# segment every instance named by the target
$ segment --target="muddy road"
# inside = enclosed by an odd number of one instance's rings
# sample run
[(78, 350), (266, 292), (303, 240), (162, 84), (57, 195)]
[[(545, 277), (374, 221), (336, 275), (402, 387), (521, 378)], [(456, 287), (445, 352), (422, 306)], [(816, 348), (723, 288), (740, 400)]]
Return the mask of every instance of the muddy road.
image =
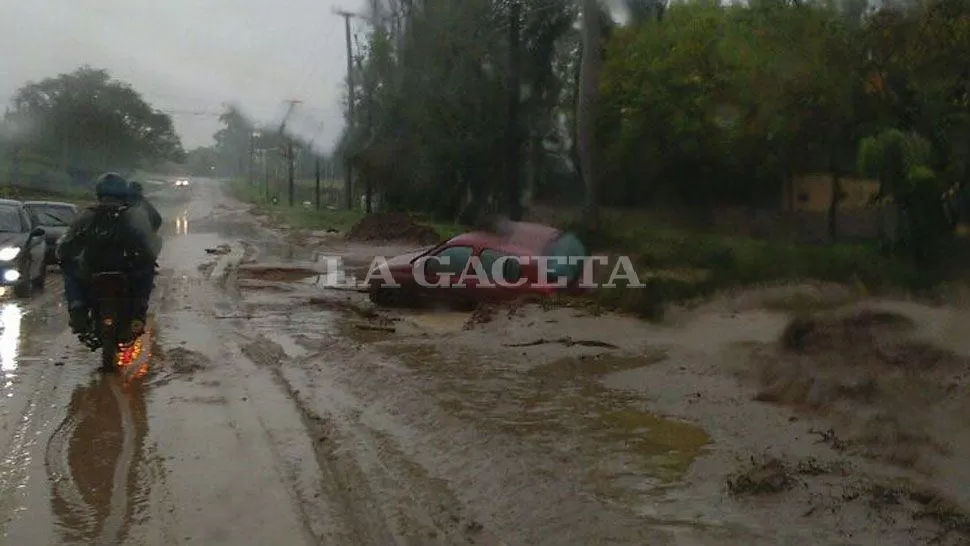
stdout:
[[(188, 190), (163, 189), (150, 196), (165, 217), (165, 241), (152, 306), (147, 374), (134, 380), (97, 374), (98, 356), (81, 347), (69, 333), (57, 275), (33, 299), (0, 301), (0, 367), (5, 373), (0, 408), (0, 524), (4, 544), (408, 545), (862, 544), (967, 543), (970, 478), (958, 463), (970, 455), (970, 434), (961, 419), (938, 419), (937, 435), (965, 439), (941, 451), (911, 434), (880, 434), (857, 450), (853, 430), (871, 423), (857, 416), (879, 407), (878, 423), (886, 424), (894, 398), (870, 403), (874, 394), (847, 396), (859, 386), (819, 380), (807, 389), (785, 387), (814, 377), (866, 379), (813, 368), (813, 354), (833, 363), (832, 340), (822, 349), (795, 354), (777, 342), (788, 334), (789, 314), (738, 297), (679, 315), (662, 326), (579, 310), (525, 306), (466, 313), (372, 309), (362, 295), (327, 287), (337, 273), (359, 273), (372, 257), (407, 250), (407, 245), (363, 246), (329, 233), (269, 227), (224, 193), (215, 181), (201, 180)], [(966, 338), (950, 326), (969, 323), (950, 311), (897, 303), (893, 309), (919, 317), (922, 335), (942, 345)], [(965, 363), (955, 352), (926, 365), (946, 389), (935, 396), (961, 415), (970, 403), (959, 396)], [(918, 361), (910, 349), (894, 351), (854, 355), (858, 361)], [(824, 338), (821, 326), (797, 339), (803, 344)], [(343, 259), (343, 271), (329, 271), (330, 256)], [(925, 421), (911, 421), (905, 430), (928, 429)], [(903, 450), (903, 462), (878, 455)]]

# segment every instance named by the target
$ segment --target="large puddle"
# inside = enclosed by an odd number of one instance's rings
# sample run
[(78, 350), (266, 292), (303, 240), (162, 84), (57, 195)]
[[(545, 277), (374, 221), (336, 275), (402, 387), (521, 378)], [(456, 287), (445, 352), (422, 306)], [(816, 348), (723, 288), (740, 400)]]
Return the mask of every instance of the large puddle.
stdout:
[(72, 395), (67, 417), (56, 429), (49, 440), (45, 462), (51, 491), (51, 505), (57, 528), (62, 540), (67, 543), (100, 544), (117, 544), (123, 541), (135, 516), (145, 506), (153, 480), (142, 463), (145, 458), (145, 441), (148, 431), (148, 423), (143, 392), (138, 388), (125, 388), (114, 376), (101, 376), (77, 388)]
[(444, 355), (431, 344), (385, 346), (386, 353), (401, 359), (411, 368), (426, 375), (435, 385), (440, 404), (449, 413), (494, 431), (528, 438), (555, 449), (567, 437), (573, 446), (570, 457), (583, 461), (587, 471), (587, 479), (597, 491), (606, 496), (637, 494), (661, 484), (678, 480), (711, 440), (704, 430), (692, 424), (660, 417), (648, 411), (641, 397), (604, 387), (599, 379), (608, 373), (650, 365), (663, 355), (625, 358), (603, 357), (592, 359), (565, 358), (535, 367), (525, 372), (493, 362), (481, 363), (482, 355)]

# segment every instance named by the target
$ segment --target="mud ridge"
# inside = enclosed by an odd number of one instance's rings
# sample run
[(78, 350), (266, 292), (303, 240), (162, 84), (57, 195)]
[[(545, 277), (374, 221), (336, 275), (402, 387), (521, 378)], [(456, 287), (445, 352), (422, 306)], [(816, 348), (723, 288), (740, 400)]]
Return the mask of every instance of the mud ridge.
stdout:
[(757, 386), (756, 400), (789, 406), (829, 418), (834, 429), (827, 440), (834, 447), (903, 467), (917, 467), (930, 471), (936, 457), (948, 453), (945, 440), (930, 433), (941, 419), (937, 411), (941, 402), (950, 401), (962, 405), (970, 400), (964, 392), (970, 367), (970, 360), (911, 336), (915, 324), (906, 316), (863, 310), (848, 314), (823, 314), (793, 319), (784, 332), (776, 348), (767, 348), (756, 355), (756, 366), (741, 373), (753, 377)]
[(273, 370), (273, 379), (294, 403), (309, 437), (313, 439), (313, 448), (317, 464), (325, 478), (325, 488), (339, 499), (344, 512), (344, 521), (350, 522), (355, 544), (379, 546), (396, 542), (382, 514), (375, 514), (376, 507), (371, 500), (373, 493), (367, 486), (367, 480), (361, 468), (351, 459), (341, 455), (339, 447), (347, 444), (338, 431), (332, 419), (314, 414), (301, 402), (299, 394), (285, 378), (279, 367), (287, 355), (280, 345), (260, 335), (259, 338), (242, 346), (242, 353), (258, 366), (269, 367)]
[(404, 213), (375, 213), (367, 216), (350, 229), (347, 235), (347, 239), (353, 241), (407, 241), (419, 244), (437, 244), (441, 239), (435, 230), (430, 226), (418, 224), (408, 215)]

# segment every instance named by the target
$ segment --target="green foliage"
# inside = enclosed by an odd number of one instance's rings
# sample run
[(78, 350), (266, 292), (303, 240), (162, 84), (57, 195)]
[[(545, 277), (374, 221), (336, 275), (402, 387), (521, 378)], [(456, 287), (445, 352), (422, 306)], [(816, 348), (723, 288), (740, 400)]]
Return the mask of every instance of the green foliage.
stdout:
[[(597, 107), (595, 143), (601, 204), (627, 207), (671, 203), (706, 212), (723, 205), (774, 206), (796, 175), (826, 172), (842, 178), (861, 173), (880, 179), (883, 193), (901, 206), (900, 239), (920, 264), (945, 244), (956, 218), (970, 210), (970, 99), (965, 59), (970, 58), (970, 4), (961, 0), (889, 3), (867, 12), (865, 0), (816, 1), (762, 0), (748, 2), (629, 0), (631, 23), (615, 25), (603, 9), (605, 58)], [(355, 114), (338, 150), (358, 172), (358, 186), (373, 185), (390, 209), (418, 211), (445, 223), (506, 207), (510, 1), (384, 0), (371, 15), (374, 26), (355, 62)], [(582, 48), (576, 24), (576, 3), (521, 0), (521, 167), (532, 197), (572, 202), (584, 192), (577, 171), (575, 116)], [(588, 233), (588, 240), (618, 249), (641, 249), (641, 267), (684, 266), (713, 272), (707, 282), (686, 284), (708, 288), (779, 279), (858, 280), (867, 284), (916, 283), (912, 267), (879, 255), (878, 246), (807, 247), (668, 232), (644, 233), (633, 224), (616, 230), (607, 225)], [(219, 155), (239, 159), (246, 146), (229, 130), (218, 139)], [(683, 283), (656, 281), (647, 302), (657, 301), (657, 293), (681, 292)], [(830, 208), (832, 239), (836, 239), (839, 192), (834, 190)], [(951, 190), (945, 209), (940, 199), (944, 189)]]
[[(454, 221), (464, 209), (467, 195), (487, 210), (491, 201), (504, 202), (507, 98), (508, 6), (486, 0), (470, 0), (462, 2), (424, 2), (408, 11), (403, 29), (378, 12), (376, 29), (371, 34), (361, 58), (355, 127), (345, 135), (340, 149), (357, 167), (361, 182), (378, 185), (391, 209), (427, 211), (442, 220)], [(522, 1), (521, 26), (522, 83), (527, 92), (521, 96), (522, 141), (531, 145), (526, 172), (534, 180), (555, 175), (555, 163), (547, 161), (544, 139), (556, 129), (556, 108), (563, 83), (554, 73), (557, 41), (570, 30), (575, 14), (570, 3), (552, 4), (543, 0)]]
[(890, 129), (860, 141), (859, 162), (862, 171), (880, 181), (880, 197), (890, 197), (899, 209), (899, 227), (892, 244), (925, 265), (940, 259), (946, 242), (952, 235), (953, 224), (947, 219), (944, 195), (949, 186), (927, 165), (932, 157), (932, 147), (928, 140), (914, 133), (907, 134), (895, 129)]
[(616, 33), (610, 43), (603, 83), (603, 109), (600, 120), (600, 135), (609, 161), (604, 161), (606, 178), (615, 182), (606, 194), (607, 203), (641, 203), (653, 199), (698, 204), (776, 202), (785, 177), (795, 171), (828, 170), (833, 160), (844, 163), (839, 150), (853, 143), (855, 104), (861, 91), (861, 57), (855, 29), (836, 12), (814, 4), (792, 7), (777, 3), (724, 7), (711, 3), (672, 4), (660, 25), (641, 25)]
[(936, 282), (931, 271), (883, 255), (875, 244), (804, 245), (757, 241), (746, 238), (689, 233), (676, 230), (649, 228), (636, 228), (627, 224), (613, 226), (621, 232), (609, 234), (610, 246), (617, 245), (629, 249), (634, 249), (638, 274), (647, 287), (643, 289), (599, 288), (593, 296), (601, 306), (628, 311), (646, 318), (661, 318), (665, 304), (684, 302), (708, 296), (716, 291), (729, 288), (779, 282), (824, 281), (861, 285), (873, 290), (884, 290), (901, 287), (913, 290), (927, 289)]

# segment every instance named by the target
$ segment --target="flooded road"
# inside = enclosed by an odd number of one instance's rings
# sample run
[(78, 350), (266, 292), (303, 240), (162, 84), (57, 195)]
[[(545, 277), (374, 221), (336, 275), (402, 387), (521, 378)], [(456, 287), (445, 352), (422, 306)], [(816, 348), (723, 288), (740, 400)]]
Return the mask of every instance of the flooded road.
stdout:
[[(373, 310), (364, 295), (332, 289), (332, 257), (341, 257), (349, 269), (406, 248), (357, 246), (340, 238), (266, 227), (214, 182), (201, 180), (190, 189), (167, 189), (150, 196), (165, 218), (165, 239), (143, 356), (148, 375), (134, 379), (98, 374), (99, 359), (70, 335), (57, 274), (31, 300), (0, 299), (0, 544), (408, 545), (765, 544), (919, 544), (953, 523), (894, 513), (892, 521), (874, 516), (873, 494), (847, 490), (864, 482), (818, 469), (844, 463), (844, 454), (816, 441), (813, 420), (761, 404), (729, 374), (747, 361), (731, 352), (739, 346), (775, 343), (787, 323), (783, 313), (721, 311), (698, 316), (684, 326), (650, 326), (622, 316), (581, 316), (573, 309), (509, 308), (494, 316), (454, 312)], [(741, 461), (778, 446), (804, 460), (795, 502), (733, 499), (724, 483)]]
[[(4, 376), (0, 436), (0, 526), (4, 544), (168, 544), (189, 541), (204, 544), (318, 543), (311, 526), (301, 514), (300, 495), (316, 494), (312, 481), (305, 492), (294, 491), (288, 467), (314, 458), (306, 433), (298, 432), (304, 443), (290, 440), (291, 429), (302, 426), (299, 414), (267, 374), (261, 378), (235, 360), (233, 332), (216, 323), (232, 307), (231, 296), (220, 286), (227, 272), (241, 257), (241, 246), (229, 236), (239, 227), (229, 223), (220, 225), (213, 213), (222, 199), (220, 189), (203, 181), (186, 196), (169, 189), (151, 197), (165, 218), (165, 243), (152, 304), (151, 334), (155, 337), (150, 373), (139, 382), (97, 373), (98, 355), (80, 346), (69, 332), (61, 295), (63, 286), (54, 270), (46, 290), (27, 302), (9, 299), (0, 302), (0, 363)], [(234, 250), (215, 261), (203, 249), (228, 242)]]

